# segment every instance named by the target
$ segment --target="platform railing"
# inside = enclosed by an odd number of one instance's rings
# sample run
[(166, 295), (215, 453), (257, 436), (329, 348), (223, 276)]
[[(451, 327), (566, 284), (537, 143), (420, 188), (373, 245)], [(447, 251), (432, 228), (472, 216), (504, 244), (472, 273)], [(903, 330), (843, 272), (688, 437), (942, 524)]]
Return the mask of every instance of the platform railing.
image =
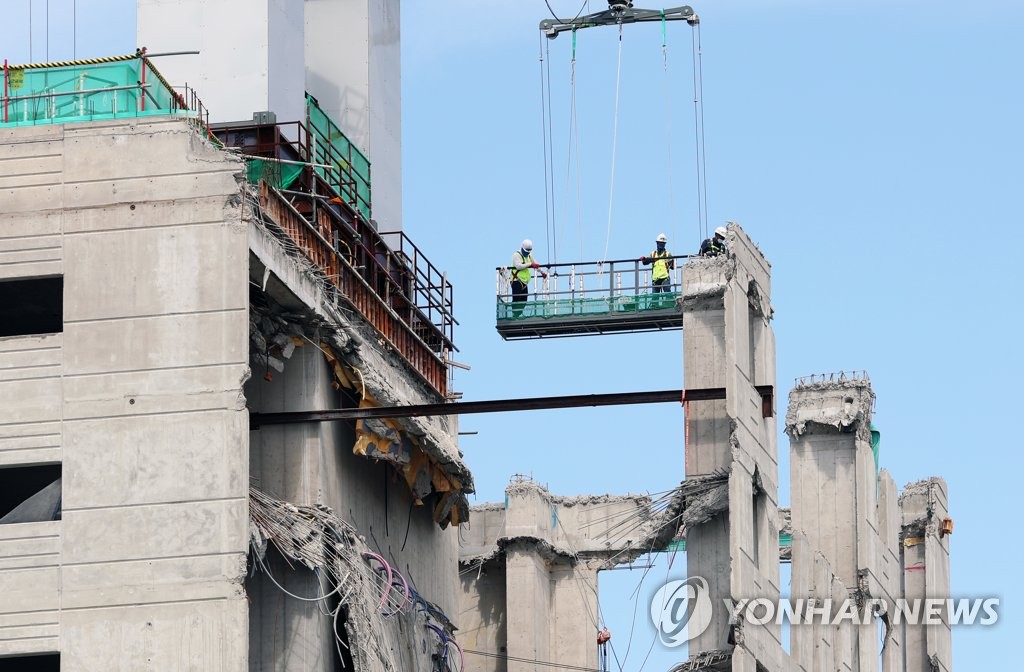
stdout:
[(516, 270), (510, 266), (496, 267), (496, 287), (498, 319), (518, 319), (530, 317), (551, 317), (635, 310), (656, 310), (674, 307), (675, 296), (681, 291), (682, 267), (680, 260), (687, 260), (692, 255), (674, 255), (665, 259), (675, 262), (676, 268), (669, 270), (669, 283), (655, 289), (652, 278), (653, 264), (645, 265), (637, 258), (572, 263), (544, 264), (538, 269), (533, 269), (528, 297), (526, 303), (512, 303), (511, 283)]

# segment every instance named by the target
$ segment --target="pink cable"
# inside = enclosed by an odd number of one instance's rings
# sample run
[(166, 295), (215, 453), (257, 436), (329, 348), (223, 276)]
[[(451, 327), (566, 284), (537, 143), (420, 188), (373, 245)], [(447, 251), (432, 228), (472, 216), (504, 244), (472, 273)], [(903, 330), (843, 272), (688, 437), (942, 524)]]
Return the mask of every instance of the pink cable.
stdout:
[(401, 610), (405, 605), (411, 601), (411, 595), (408, 584), (403, 575), (398, 570), (394, 570), (394, 575), (400, 578), (403, 589), (403, 602), (396, 608), (396, 612)]
[(456, 648), (459, 653), (460, 657), (460, 672), (464, 672), (465, 668), (464, 653), (462, 648), (454, 638), (448, 638), (448, 644), (453, 644)]
[(383, 557), (375, 553), (367, 551), (363, 553), (363, 558), (373, 559), (378, 561), (387, 574), (386, 587), (382, 595), (381, 600), (378, 606), (378, 609), (382, 609), (391, 590), (393, 577), (393, 571), (391, 567)]

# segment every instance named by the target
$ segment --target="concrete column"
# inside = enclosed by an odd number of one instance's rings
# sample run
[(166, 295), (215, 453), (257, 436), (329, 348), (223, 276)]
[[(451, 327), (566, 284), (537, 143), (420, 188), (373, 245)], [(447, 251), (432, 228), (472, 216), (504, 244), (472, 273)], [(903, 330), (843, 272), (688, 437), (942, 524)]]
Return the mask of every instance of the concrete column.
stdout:
[[(904, 596), (909, 601), (917, 599), (950, 597), (949, 536), (940, 536), (942, 522), (948, 515), (947, 485), (943, 479), (935, 477), (906, 486), (899, 502), (902, 514)], [(942, 624), (928, 626), (904, 624), (902, 629), (905, 638), (906, 672), (948, 672), (952, 667), (951, 646), (951, 631), (948, 612), (944, 607), (941, 612)]]
[(877, 533), (875, 520), (876, 498), (876, 473), (870, 442), (870, 418), (874, 395), (867, 380), (799, 384), (790, 394), (787, 428), (791, 441), (792, 522), (794, 530), (804, 533), (812, 547), (820, 550), (844, 584), (851, 587), (858, 586), (858, 569), (865, 565), (868, 553), (861, 550), (862, 543), (871, 545), (864, 551), (873, 550)]
[[(636, 525), (636, 530), (623, 534), (618, 522), (651, 517), (649, 496), (611, 496), (557, 497), (530, 480), (516, 480), (507, 488), (505, 505), (487, 504), (472, 508), (473, 525), (460, 536), (463, 591), (459, 624), (463, 642), (470, 648), (571, 667), (596, 668), (598, 664), (596, 634), (602, 624), (598, 611), (598, 572), (607, 567), (610, 558), (624, 563), (639, 555), (649, 544), (654, 524)], [(505, 661), (474, 657), (466, 663), (468, 672), (497, 672), (504, 669)], [(534, 665), (507, 661), (507, 670), (534, 670)]]
[(275, 112), (280, 122), (304, 121), (303, 60), (303, 3), (280, 0), (219, 0), (215, 2), (200, 0), (136, 0), (138, 44), (146, 46), (151, 53), (196, 50), (199, 54), (156, 58), (155, 64), (170, 83), (176, 86), (187, 84), (195, 89), (209, 111), (211, 122), (250, 121), (254, 112), (269, 110)]
[[(551, 599), (549, 571), (541, 557), (530, 546), (517, 542), (506, 551), (506, 563), (508, 635), (507, 647), (509, 656), (534, 660), (551, 660), (550, 622), (551, 616)], [(534, 670), (534, 664), (509, 661), (508, 672), (525, 672)]]
[(305, 87), (342, 131), (370, 159), (372, 172), (373, 216), (382, 231), (394, 231), (402, 229), (401, 184), (401, 93), (400, 0), (335, 0), (305, 3)]
[[(765, 417), (758, 386), (775, 386), (774, 337), (770, 324), (770, 268), (768, 262), (739, 226), (728, 225), (729, 256), (691, 260), (684, 269), (683, 297), (684, 351), (684, 385), (685, 389), (726, 388), (726, 400), (687, 403), (686, 470), (687, 478), (717, 472), (729, 472), (729, 510), (705, 524), (687, 530), (687, 569), (689, 577), (703, 577), (708, 583), (712, 604), (721, 605), (725, 599), (775, 598), (779, 597), (777, 481), (777, 456), (774, 412)], [(742, 641), (748, 652), (734, 658), (734, 669), (744, 669), (750, 653), (764, 664), (781, 661), (780, 629), (777, 625), (745, 626), (741, 637), (729, 631), (728, 614), (716, 608), (709, 627), (690, 641), (691, 656), (702, 651), (730, 649), (730, 640)]]
[[(247, 583), (250, 605), (249, 656), (255, 670), (319, 669), (333, 659), (334, 640), (328, 623), (321, 616), (316, 603), (296, 600), (286, 595), (263, 573), (258, 573)], [(326, 422), (263, 428), (250, 434), (250, 472), (254, 485), (276, 497), (303, 504), (322, 501), (321, 432), (331, 430)], [(272, 381), (265, 380), (260, 370), (246, 383), (246, 395), (253, 407), (263, 412), (298, 410), (331, 407), (334, 402), (326, 365), (322, 354), (315, 347), (297, 347), (282, 372), (272, 371)], [(273, 553), (267, 555), (267, 565), (277, 582), (296, 595), (313, 596), (319, 589), (314, 573), (290, 566)]]
[[(811, 547), (819, 551), (850, 595), (864, 598), (885, 596), (881, 559), (879, 551), (877, 479), (875, 462), (871, 447), (870, 421), (874, 395), (867, 379), (836, 376), (830, 380), (800, 384), (792, 391), (786, 420), (791, 442), (792, 523), (794, 532), (804, 533)], [(870, 672), (878, 669), (879, 645), (876, 622), (866, 626), (845, 625), (839, 628), (836, 656), (849, 656), (854, 670)], [(844, 649), (847, 636), (852, 649)]]

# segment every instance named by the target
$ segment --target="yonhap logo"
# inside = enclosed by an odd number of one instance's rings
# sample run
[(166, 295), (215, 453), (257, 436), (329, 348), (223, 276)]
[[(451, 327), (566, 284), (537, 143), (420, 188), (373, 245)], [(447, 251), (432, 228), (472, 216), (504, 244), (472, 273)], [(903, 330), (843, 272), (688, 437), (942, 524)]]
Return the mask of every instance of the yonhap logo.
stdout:
[(692, 577), (685, 580), (677, 580), (668, 582), (657, 591), (652, 598), (650, 606), (651, 619), (658, 631), (658, 637), (662, 644), (668, 647), (677, 647), (700, 634), (709, 626), (712, 616), (712, 605), (706, 580), (701, 577)]

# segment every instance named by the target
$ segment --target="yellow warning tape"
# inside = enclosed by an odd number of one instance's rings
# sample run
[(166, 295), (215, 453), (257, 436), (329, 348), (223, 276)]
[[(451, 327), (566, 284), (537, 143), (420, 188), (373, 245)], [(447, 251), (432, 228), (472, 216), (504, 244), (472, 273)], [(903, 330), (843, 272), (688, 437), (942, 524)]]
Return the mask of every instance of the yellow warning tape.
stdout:
[(171, 94), (176, 96), (176, 92), (159, 71), (153, 66), (149, 58), (143, 58), (147, 67), (157, 78)]
[(906, 538), (903, 543), (905, 547), (910, 547), (924, 543), (925, 540), (924, 537), (916, 537), (912, 538)]
[(102, 64), (106, 63), (119, 62), (139, 58), (135, 53), (130, 55), (116, 56), (64, 61), (14, 65), (7, 65), (8, 69), (38, 69)]

